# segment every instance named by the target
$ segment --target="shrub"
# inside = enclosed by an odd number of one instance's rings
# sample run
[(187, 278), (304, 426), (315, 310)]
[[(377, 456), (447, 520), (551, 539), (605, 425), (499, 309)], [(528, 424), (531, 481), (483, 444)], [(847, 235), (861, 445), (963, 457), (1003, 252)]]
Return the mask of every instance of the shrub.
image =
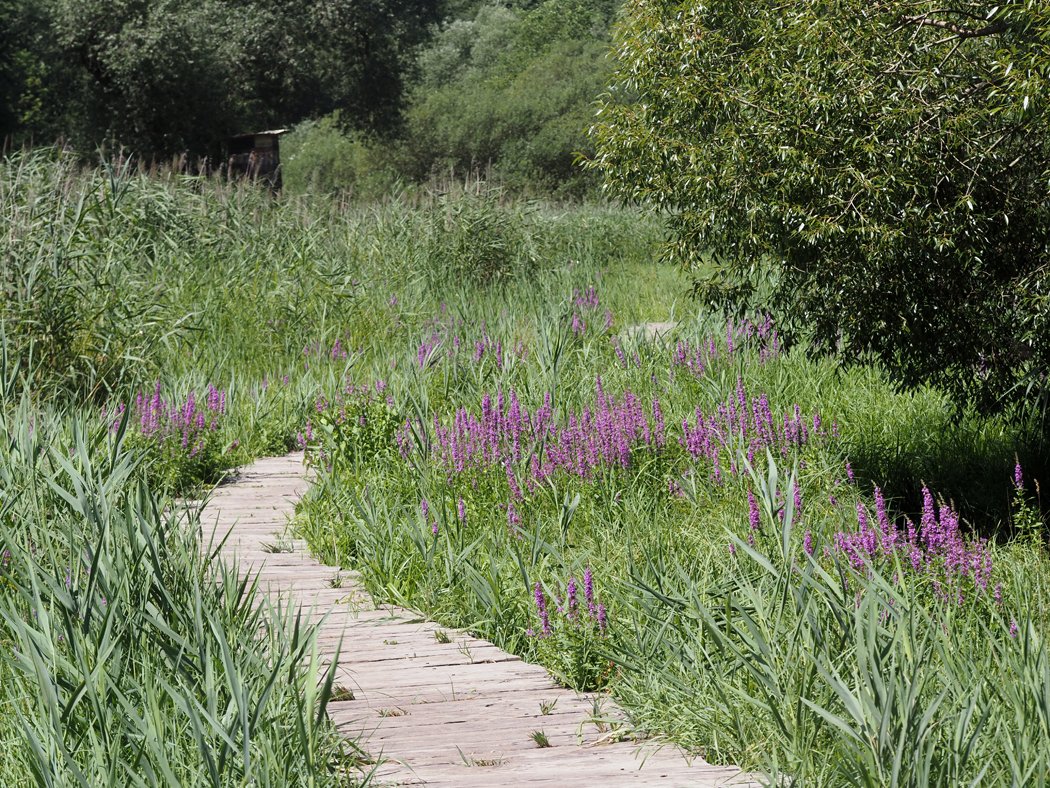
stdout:
[(284, 187), (289, 194), (317, 194), (344, 193), (364, 199), (374, 198), (390, 191), (397, 177), (386, 160), (385, 150), (357, 133), (345, 131), (338, 112), (318, 120), (304, 121), (282, 140), (282, 170)]
[(230, 456), (225, 432), (220, 430), (227, 410), (226, 393), (211, 385), (203, 397), (198, 397), (191, 391), (184, 400), (165, 398), (159, 380), (151, 392), (138, 394), (130, 407), (122, 404), (117, 407), (111, 427), (114, 432), (119, 432), (127, 420), (129, 448), (142, 451), (146, 459), (146, 472), (155, 488), (166, 491), (187, 492), (205, 483), (218, 481), (222, 471), (236, 464), (234, 457)]
[(532, 247), (532, 227), (526, 210), (500, 205), (498, 193), (490, 191), (472, 195), (468, 194), (442, 200), (433, 213), (427, 238), (428, 275), (433, 285), (461, 282), (488, 284), (527, 272), (535, 262), (535, 251)]

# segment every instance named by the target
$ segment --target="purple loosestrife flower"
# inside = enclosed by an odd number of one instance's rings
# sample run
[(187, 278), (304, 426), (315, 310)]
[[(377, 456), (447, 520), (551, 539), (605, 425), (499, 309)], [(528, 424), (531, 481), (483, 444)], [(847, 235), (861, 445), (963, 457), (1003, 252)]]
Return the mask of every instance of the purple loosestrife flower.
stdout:
[(1009, 632), (1011, 638), (1016, 639), (1018, 635), (1019, 631), (1019, 627), (1017, 621), (1013, 618), (1011, 618)]
[(582, 319), (579, 313), (574, 311), (572, 318), (571, 329), (574, 335), (579, 336), (583, 334), (586, 330), (586, 324)]
[(514, 499), (519, 500), (523, 500), (523, 494), (517, 482), (516, 477), (512, 468), (509, 459), (505, 464), (505, 471), (509, 489)]
[(574, 577), (570, 576), (567, 586), (565, 608), (565, 613), (568, 618), (573, 619), (577, 616), (578, 601), (577, 596), (578, 592), (577, 583)]
[(963, 604), (970, 594), (986, 593), (992, 574), (992, 555), (987, 543), (981, 540), (967, 541), (963, 538), (958, 515), (948, 506), (935, 507), (932, 494), (923, 487), (924, 507), (919, 530), (911, 520), (905, 520), (905, 530), (900, 529), (887, 514), (881, 491), (876, 488), (877, 529), (870, 526), (863, 504), (857, 503), (858, 529), (852, 533), (838, 532), (834, 538), (834, 550), (843, 555), (854, 568), (860, 569), (867, 562), (872, 562), (881, 557), (906, 556), (913, 572), (927, 576), (937, 600)]
[(552, 631), (550, 623), (546, 597), (541, 585), (538, 581), (534, 585), (534, 599), (541, 624), (541, 628), (540, 637), (546, 637), (550, 635)]
[(657, 448), (662, 448), (666, 442), (665, 425), (662, 410), (658, 399), (654, 398), (652, 402), (652, 407), (654, 427), (653, 432)]
[(424, 522), (429, 521), (429, 515), (430, 511), (428, 502), (424, 497), (420, 502), (420, 508)]
[(1015, 465), (1014, 474), (1014, 483), (1015, 489), (1019, 492), (1023, 491), (1023, 475), (1022, 468), (1018, 460)]
[(598, 603), (595, 619), (599, 627), (600, 632), (603, 634), (607, 631), (607, 611), (604, 604)]
[(876, 506), (876, 517), (880, 531), (880, 535), (882, 540), (883, 552), (888, 554), (891, 552), (896, 540), (897, 531), (891, 524), (887, 511), (885, 500), (880, 488), (877, 485), (874, 489), (874, 495)]
[(734, 542), (729, 542), (728, 547), (728, 551), (731, 556), (736, 556), (736, 546)]
[(845, 462), (845, 470), (847, 478), (850, 482), (854, 481), (854, 472), (850, 462), (847, 459)]
[(460, 522), (465, 524), (467, 515), (466, 510), (466, 505), (464, 499), (460, 497), (457, 503), (457, 515)]
[(923, 501), (923, 512), (920, 521), (920, 528), (922, 535), (928, 546), (930, 546), (931, 541), (936, 544), (940, 535), (936, 533), (938, 526), (937, 519), (935, 514), (933, 497), (928, 488), (924, 485), (922, 489)]
[(804, 534), (803, 542), (803, 546), (804, 550), (807, 555), (812, 556), (813, 552), (812, 535), (810, 531), (806, 530)]
[(753, 533), (760, 530), (761, 522), (759, 506), (755, 497), (752, 491), (748, 490), (749, 520), (750, 531)]

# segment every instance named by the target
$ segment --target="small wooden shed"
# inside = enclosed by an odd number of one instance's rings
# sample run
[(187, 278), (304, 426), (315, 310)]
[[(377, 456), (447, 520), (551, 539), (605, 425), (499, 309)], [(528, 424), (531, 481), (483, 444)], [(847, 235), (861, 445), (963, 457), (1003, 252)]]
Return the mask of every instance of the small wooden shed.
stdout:
[(279, 139), (288, 129), (275, 129), (237, 135), (228, 140), (228, 153), (227, 168), (228, 178), (241, 177), (264, 182), (274, 191), (281, 189), (281, 173), (279, 147)]

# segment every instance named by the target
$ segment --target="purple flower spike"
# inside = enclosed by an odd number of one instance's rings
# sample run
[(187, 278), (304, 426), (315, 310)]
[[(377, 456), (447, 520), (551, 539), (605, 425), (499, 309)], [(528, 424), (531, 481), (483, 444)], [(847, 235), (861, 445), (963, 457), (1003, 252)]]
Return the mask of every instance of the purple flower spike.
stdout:
[(1015, 619), (1011, 617), (1010, 627), (1009, 629), (1010, 637), (1016, 639), (1019, 631), (1019, 627)]
[(760, 513), (756, 498), (753, 493), (749, 490), (747, 494), (749, 507), (749, 520), (750, 530), (753, 532), (760, 530)]
[(812, 535), (810, 531), (806, 530), (804, 535), (803, 544), (803, 548), (807, 555), (812, 556), (813, 552)]
[(466, 506), (465, 502), (463, 498), (459, 498), (457, 504), (457, 512), (458, 518), (462, 524), (466, 522)]
[(1023, 474), (1021, 465), (1018, 460), (1015, 465), (1014, 474), (1014, 483), (1015, 489), (1019, 492), (1023, 490)]
[(538, 581), (534, 585), (534, 598), (541, 624), (541, 630), (540, 637), (545, 637), (551, 634), (551, 628), (547, 606), (547, 600), (541, 585)]

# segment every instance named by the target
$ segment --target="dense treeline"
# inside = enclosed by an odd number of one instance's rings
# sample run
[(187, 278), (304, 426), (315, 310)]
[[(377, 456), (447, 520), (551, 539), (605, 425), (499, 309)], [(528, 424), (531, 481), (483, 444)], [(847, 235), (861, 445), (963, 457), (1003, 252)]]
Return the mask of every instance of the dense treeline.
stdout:
[(573, 165), (577, 152), (584, 149), (594, 101), (608, 79), (609, 30), (616, 0), (550, 0), (546, 2), (460, 3), (435, 0), (328, 0), (316, 4), (285, 0), (218, 0), (203, 4), (181, 0), (0, 0), (0, 134), (14, 144), (64, 142), (91, 157), (99, 145), (125, 149), (148, 161), (179, 156), (219, 156), (224, 138), (239, 132), (307, 123), (291, 150), (305, 148), (300, 181), (325, 189), (359, 189), (370, 181), (386, 187), (393, 178), (420, 180), (436, 171), (495, 170), (515, 185), (579, 191), (583, 178)]
[(106, 142), (124, 146), (143, 157), (214, 153), (217, 143), (229, 134), (296, 121), (340, 109), (362, 129), (384, 132), (396, 126), (409, 53), (439, 16), (441, 7), (432, 0), (330, 0), (319, 4), (282, 0), (219, 0), (203, 4), (180, 0), (7, 0), (0, 9), (1, 50), (4, 54), (3, 133), (21, 141), (51, 142), (60, 137), (84, 152)]
[(427, 41), (416, 50), (401, 106), (400, 123), (395, 134), (377, 136), (354, 130), (352, 120), (343, 112), (300, 125), (287, 141), (285, 161), (286, 184), (294, 191), (347, 191), (366, 197), (387, 193), (396, 182), (418, 182), (436, 175), (475, 173), (516, 191), (575, 198), (594, 192), (598, 178), (575, 165), (580, 154), (590, 154), (589, 126), (593, 123), (596, 97), (607, 87), (613, 73), (608, 53), (618, 0), (547, 0), (541, 3), (484, 3), (460, 11), (431, 28)]

